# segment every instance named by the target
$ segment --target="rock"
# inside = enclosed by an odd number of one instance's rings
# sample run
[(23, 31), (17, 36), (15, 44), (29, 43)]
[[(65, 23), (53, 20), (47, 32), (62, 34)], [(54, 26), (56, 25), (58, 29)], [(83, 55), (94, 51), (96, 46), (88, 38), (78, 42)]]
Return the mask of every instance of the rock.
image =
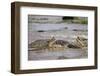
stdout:
[(63, 28), (66, 29), (68, 29), (68, 27)]
[(73, 29), (73, 31), (83, 31), (83, 32), (88, 30), (77, 29)]
[(54, 44), (60, 44), (62, 46), (68, 45), (69, 43), (69, 42), (62, 40), (56, 40)]
[(59, 56), (58, 59), (69, 59), (67, 57), (63, 56)]
[(69, 48), (81, 48), (78, 46), (73, 44), (69, 44), (68, 47)]
[(49, 44), (47, 42), (49, 41), (45, 39), (46, 40), (37, 40), (29, 44), (29, 48), (43, 48), (47, 46)]
[(37, 32), (46, 32), (44, 30), (40, 30)]

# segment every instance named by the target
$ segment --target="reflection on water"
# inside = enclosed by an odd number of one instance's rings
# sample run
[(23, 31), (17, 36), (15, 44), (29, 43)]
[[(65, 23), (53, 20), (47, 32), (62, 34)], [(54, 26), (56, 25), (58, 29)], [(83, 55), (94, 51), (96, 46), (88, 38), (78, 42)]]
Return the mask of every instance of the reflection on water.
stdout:
[(69, 59), (82, 58), (87, 58), (87, 49), (67, 49), (65, 50), (61, 51), (63, 50), (55, 51), (42, 50), (40, 51), (29, 51), (29, 58), (27, 59), (32, 60), (49, 60), (62, 59)]

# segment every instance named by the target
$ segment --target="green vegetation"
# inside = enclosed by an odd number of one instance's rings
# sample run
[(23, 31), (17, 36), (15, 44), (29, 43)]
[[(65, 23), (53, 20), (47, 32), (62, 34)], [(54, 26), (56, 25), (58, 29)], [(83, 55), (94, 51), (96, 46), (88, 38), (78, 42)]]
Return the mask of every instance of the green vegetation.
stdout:
[(62, 19), (63, 21), (62, 22), (66, 23), (64, 22), (69, 23), (70, 23), (83, 24), (88, 24), (88, 18), (86, 17), (63, 17)]
[(88, 21), (86, 20), (81, 20), (80, 23), (83, 24), (88, 24)]

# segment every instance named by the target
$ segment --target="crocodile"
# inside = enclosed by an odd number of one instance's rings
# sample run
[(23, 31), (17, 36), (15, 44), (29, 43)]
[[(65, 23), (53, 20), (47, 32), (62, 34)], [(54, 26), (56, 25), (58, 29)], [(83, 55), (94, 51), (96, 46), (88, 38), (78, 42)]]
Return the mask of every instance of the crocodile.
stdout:
[(52, 39), (43, 39), (37, 40), (29, 44), (28, 48), (32, 48), (29, 50), (40, 50), (44, 49), (53, 50), (63, 50), (67, 48), (80, 48), (87, 47), (87, 40), (85, 39), (83, 39), (79, 37), (76, 38), (76, 42), (71, 43), (67, 41), (63, 40), (56, 40), (55, 37), (50, 38)]

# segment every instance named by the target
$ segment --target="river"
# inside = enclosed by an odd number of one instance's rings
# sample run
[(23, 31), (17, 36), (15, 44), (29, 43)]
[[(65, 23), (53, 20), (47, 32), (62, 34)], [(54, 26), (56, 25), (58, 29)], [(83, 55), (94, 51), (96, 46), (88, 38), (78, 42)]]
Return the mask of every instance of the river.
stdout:
[[(69, 24), (65, 23), (55, 24), (39, 24), (33, 23), (28, 25), (31, 25), (28, 28), (28, 44), (29, 44), (34, 41), (36, 40), (43, 39), (49, 39), (53, 37), (54, 37), (58, 40), (63, 40), (71, 42), (74, 42), (76, 37), (79, 36), (86, 38), (88, 37), (88, 32), (87, 27), (89, 26), (82, 24)], [(63, 59), (69, 59), (82, 58), (86, 58), (88, 57), (88, 53), (87, 46), (86, 48), (80, 49), (72, 49), (74, 48), (64, 50), (52, 51), (46, 50), (48, 49), (37, 51), (28, 51), (28, 60), (48, 60)]]

